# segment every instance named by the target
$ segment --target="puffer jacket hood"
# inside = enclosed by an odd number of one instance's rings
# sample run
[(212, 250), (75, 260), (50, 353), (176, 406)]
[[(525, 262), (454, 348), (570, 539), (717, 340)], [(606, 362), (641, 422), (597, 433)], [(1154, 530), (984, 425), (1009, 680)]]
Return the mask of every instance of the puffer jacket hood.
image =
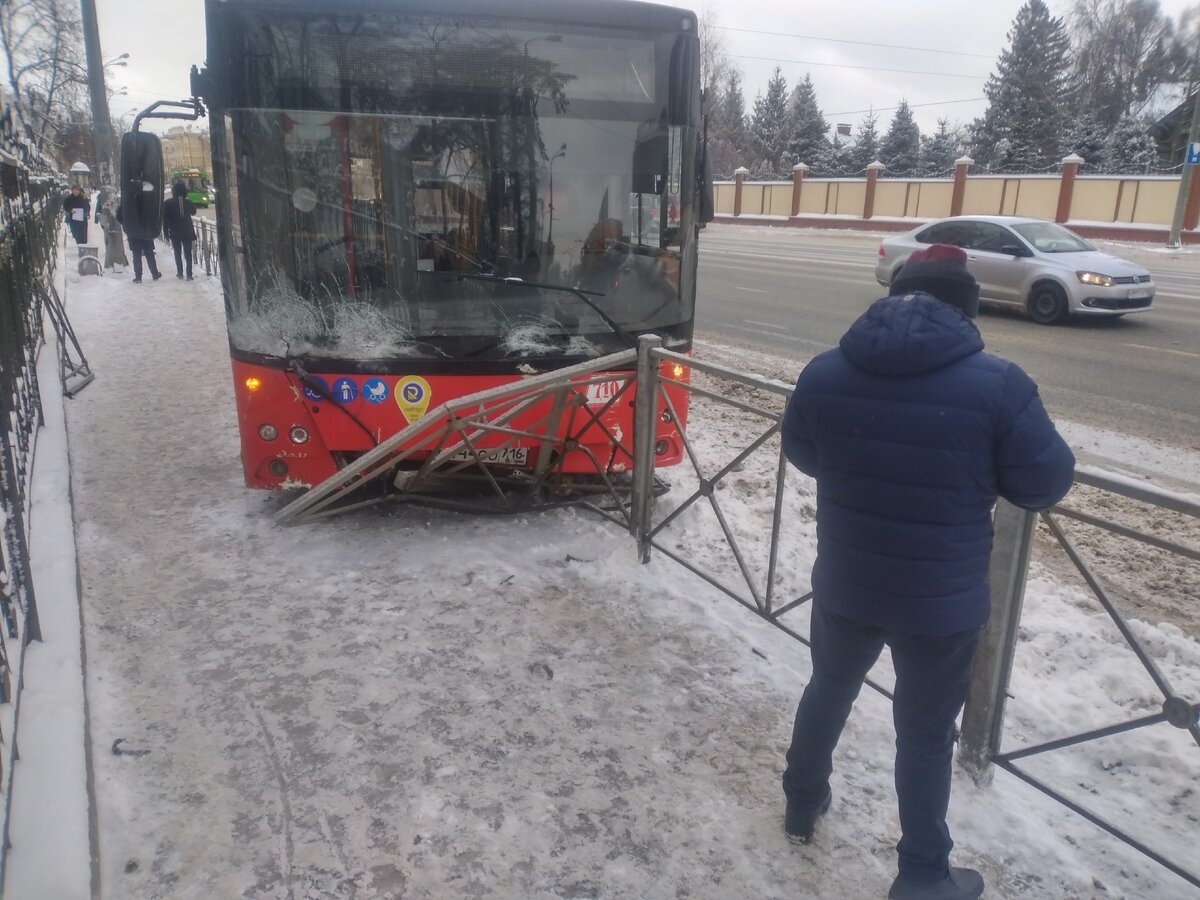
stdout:
[(876, 302), (854, 323), (841, 340), (840, 347), (847, 358), (856, 366), (868, 372), (884, 375), (916, 375), (936, 370), (982, 350), (984, 343), (976, 326), (963, 312), (923, 292), (886, 297)]
[(182, 181), (177, 181), (172, 188), (172, 193), (174, 197), (186, 197), (187, 193), (188, 193), (186, 184)]

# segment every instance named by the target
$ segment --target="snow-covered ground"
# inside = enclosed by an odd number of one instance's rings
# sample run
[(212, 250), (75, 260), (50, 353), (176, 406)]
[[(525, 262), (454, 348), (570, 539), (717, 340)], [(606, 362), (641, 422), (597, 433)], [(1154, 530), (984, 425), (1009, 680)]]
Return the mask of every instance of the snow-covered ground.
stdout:
[[(882, 897), (893, 875), (898, 825), (892, 788), (892, 732), (886, 699), (864, 690), (838, 752), (833, 808), (810, 847), (793, 847), (782, 837), (779, 777), (794, 706), (809, 674), (807, 650), (660, 554), (641, 567), (628, 534), (581, 511), (482, 519), (404, 509), (382, 509), (289, 529), (271, 524), (280, 499), (243, 488), (220, 297), (212, 282), (181, 283), (170, 276), (157, 283), (69, 276), (69, 313), (99, 378), (67, 405), (101, 888), (105, 898), (840, 898)], [(957, 862), (983, 869), (991, 898), (1197, 897), (1199, 891), (1012, 777), (1000, 772), (989, 789), (958, 776), (951, 812)], [(1154, 712), (1154, 687), (1082, 586), (1035, 562), (1009, 707), (1007, 748)], [(1181, 863), (1193, 865), (1200, 814), (1200, 753), (1184, 732), (1161, 725), (1028, 762), (1029, 769)], [(78, 821), (63, 829), (67, 847), (24, 839), (20, 816), (13, 823), (6, 895), (21, 900), (69, 900), (90, 896)], [(778, 445), (767, 444), (715, 495), (753, 567), (764, 571)], [(814, 550), (811, 484), (793, 475), (786, 498), (780, 597), (804, 593)], [(662, 536), (665, 542), (735, 585), (737, 572), (711, 511), (698, 504)], [(1193, 699), (1200, 695), (1200, 644), (1176, 625), (1135, 623), (1167, 674)], [(689, 429), (705, 466), (723, 464), (750, 441), (746, 418), (697, 402)], [(66, 808), (81, 807), (84, 774), (24, 743), (16, 777), (17, 810), (23, 785), (56, 783)], [(66, 497), (67, 470), (39, 458), (39, 476)], [(685, 497), (696, 476), (680, 467), (662, 510)], [(50, 634), (30, 657), (79, 642), (77, 634)], [(740, 368), (775, 374), (785, 363), (745, 355)], [(82, 722), (82, 708), (65, 693), (56, 702), (64, 720)], [(70, 610), (76, 602), (61, 586), (38, 601)], [(1173, 473), (1200, 472), (1196, 455), (1182, 451)], [(1100, 435), (1108, 454), (1138, 446)], [(788, 615), (789, 626), (807, 632), (804, 609)], [(874, 677), (892, 680), (885, 658)]]

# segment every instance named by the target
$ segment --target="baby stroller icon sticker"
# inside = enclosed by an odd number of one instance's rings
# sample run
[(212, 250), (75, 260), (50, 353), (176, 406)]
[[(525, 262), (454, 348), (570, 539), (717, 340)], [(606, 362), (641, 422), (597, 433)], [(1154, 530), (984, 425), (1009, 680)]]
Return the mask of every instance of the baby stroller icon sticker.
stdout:
[(389, 390), (387, 385), (382, 379), (376, 378), (367, 379), (363, 384), (362, 394), (368, 403), (375, 404), (381, 403), (387, 399), (389, 395)]

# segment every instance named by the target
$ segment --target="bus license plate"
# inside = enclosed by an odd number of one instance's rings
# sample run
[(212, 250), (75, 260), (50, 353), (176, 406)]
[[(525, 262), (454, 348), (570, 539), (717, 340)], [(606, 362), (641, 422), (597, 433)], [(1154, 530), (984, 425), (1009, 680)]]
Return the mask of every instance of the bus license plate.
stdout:
[(470, 449), (463, 447), (450, 458), (456, 461), (474, 461), (477, 453), (478, 459), (485, 464), (492, 465), (523, 467), (527, 465), (528, 447), (482, 448), (477, 448), (474, 455)]

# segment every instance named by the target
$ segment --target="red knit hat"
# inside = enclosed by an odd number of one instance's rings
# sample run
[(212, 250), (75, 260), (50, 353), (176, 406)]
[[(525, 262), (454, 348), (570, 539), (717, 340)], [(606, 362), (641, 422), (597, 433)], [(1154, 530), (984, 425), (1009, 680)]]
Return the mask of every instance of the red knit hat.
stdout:
[(979, 289), (977, 281), (967, 268), (967, 255), (960, 247), (944, 244), (932, 244), (926, 249), (916, 251), (908, 257), (893, 285), (892, 292), (897, 295), (921, 291), (959, 309), (970, 318), (974, 318), (978, 312), (979, 300)]

